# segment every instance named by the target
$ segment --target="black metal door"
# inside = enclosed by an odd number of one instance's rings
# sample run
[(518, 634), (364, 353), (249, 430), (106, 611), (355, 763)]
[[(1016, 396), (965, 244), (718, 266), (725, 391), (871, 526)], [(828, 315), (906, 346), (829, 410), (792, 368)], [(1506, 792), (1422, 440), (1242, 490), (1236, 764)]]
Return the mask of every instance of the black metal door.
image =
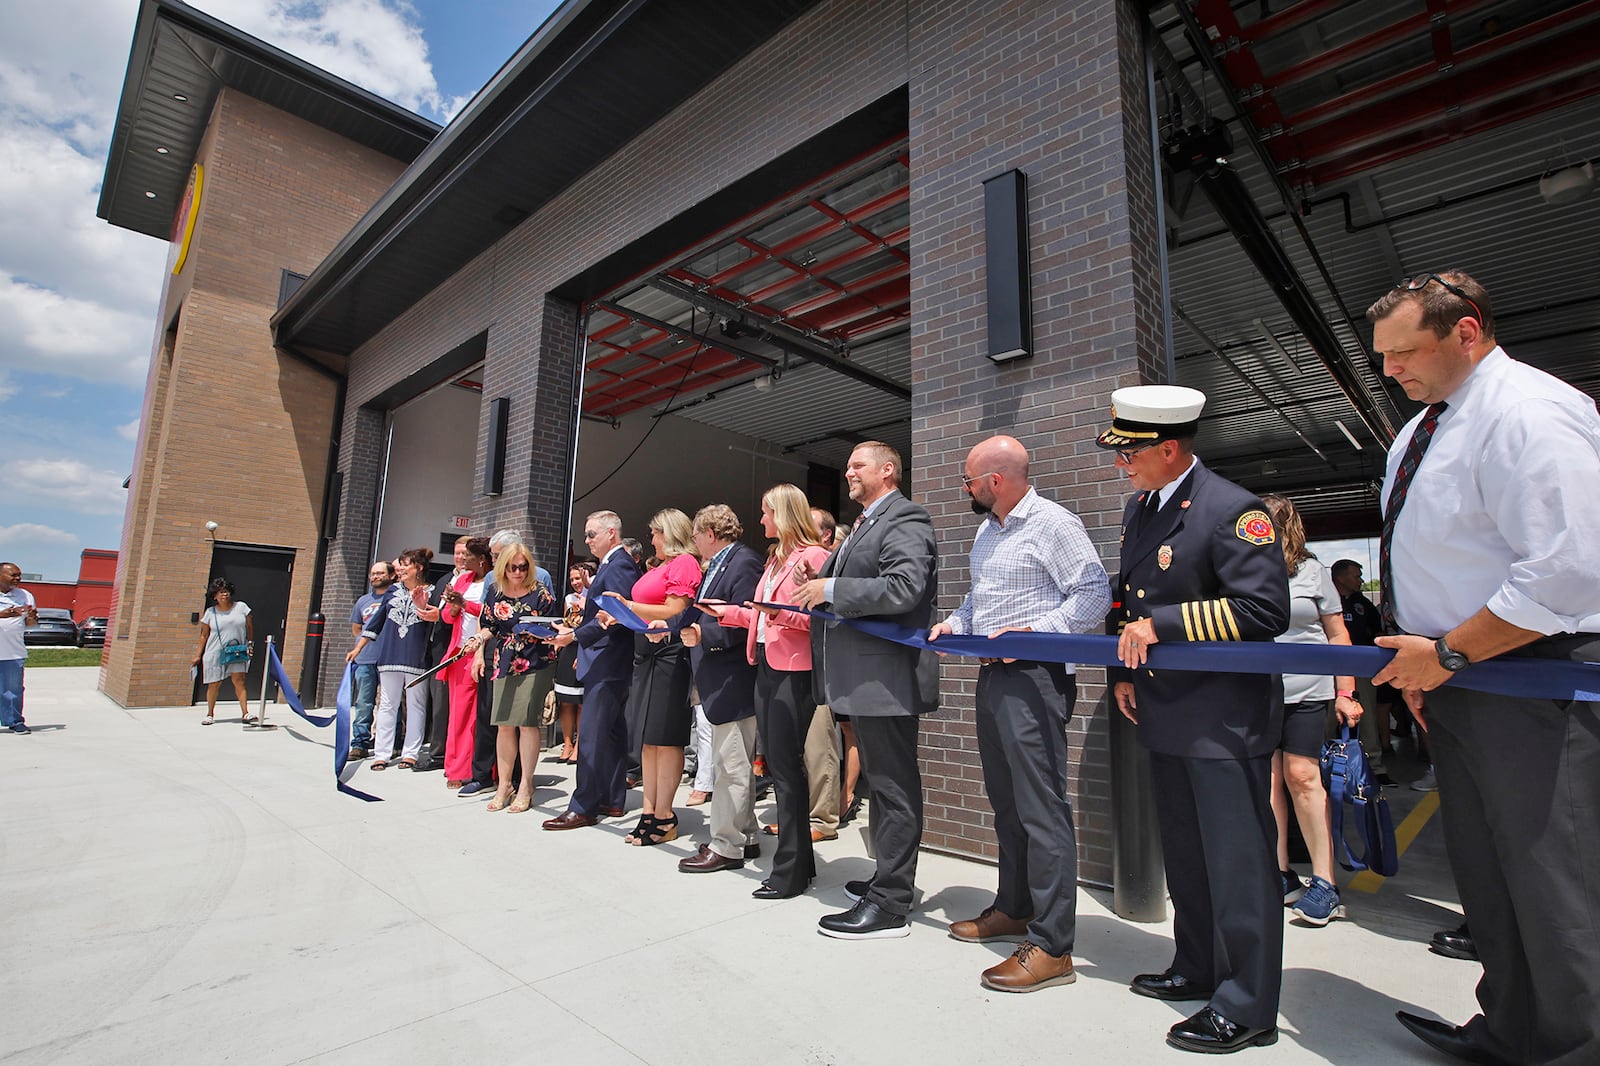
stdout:
[[(214, 545), (208, 583), (220, 576), (234, 583), (236, 599), (250, 606), (254, 639), (251, 662), (247, 676), (247, 690), (252, 704), (260, 698), (262, 680), (266, 667), (266, 637), (271, 634), (280, 659), (284, 657), (283, 645), (295, 552), (292, 548), (219, 542)], [(198, 702), (204, 699), (204, 687), (197, 678), (192, 700)], [(232, 698), (232, 690), (225, 686), (219, 697), (219, 703)]]

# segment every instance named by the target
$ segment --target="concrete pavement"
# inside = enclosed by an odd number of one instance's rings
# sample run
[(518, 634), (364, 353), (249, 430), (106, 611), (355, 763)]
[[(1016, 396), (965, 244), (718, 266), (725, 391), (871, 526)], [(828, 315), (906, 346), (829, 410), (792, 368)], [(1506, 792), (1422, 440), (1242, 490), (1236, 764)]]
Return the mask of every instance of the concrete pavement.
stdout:
[[(817, 935), (816, 917), (849, 906), (840, 885), (871, 872), (856, 826), (818, 848), (819, 876), (810, 895), (781, 903), (751, 900), (772, 853), (740, 872), (688, 877), (674, 867), (704, 839), (705, 808), (680, 808), (684, 836), (652, 850), (622, 844), (630, 820), (562, 834), (540, 832), (539, 821), (565, 807), (572, 769), (543, 761), (535, 811), (494, 814), (445, 790), (441, 774), (360, 771), (353, 784), (385, 799), (368, 805), (333, 790), (329, 730), (312, 729), (280, 707), (271, 712), (280, 729), (255, 733), (226, 720), (202, 729), (203, 707), (124, 711), (94, 691), (95, 669), (32, 669), (27, 673), (29, 736), (0, 735), (0, 1063), (452, 1063), (713, 1064), (737, 1059), (780, 1064), (1192, 1062), (1162, 1042), (1166, 1028), (1189, 1011), (1129, 994), (1127, 980), (1171, 961), (1170, 926), (1129, 924), (1111, 915), (1107, 893), (1081, 891), (1076, 984), (1022, 996), (988, 992), (977, 974), (1011, 947), (966, 945), (945, 937), (945, 922), (975, 914), (993, 898), (993, 868), (935, 854), (921, 857), (916, 928), (907, 939), (848, 944)], [(1399, 1007), (1463, 1022), (1473, 1011), (1478, 967), (1428, 954), (1427, 934), (1460, 921), (1437, 877), (1408, 890), (1404, 872), (1376, 894), (1347, 893), (1352, 920), (1287, 929), (1281, 1041), (1273, 1048), (1242, 1052), (1243, 1062), (1443, 1063), (1392, 1020)]]

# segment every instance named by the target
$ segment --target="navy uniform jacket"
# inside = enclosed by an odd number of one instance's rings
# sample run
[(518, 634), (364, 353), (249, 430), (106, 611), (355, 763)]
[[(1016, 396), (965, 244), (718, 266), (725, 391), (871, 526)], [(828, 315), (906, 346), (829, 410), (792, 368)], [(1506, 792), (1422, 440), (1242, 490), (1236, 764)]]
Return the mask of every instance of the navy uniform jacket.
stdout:
[[(753, 715), (756, 668), (748, 662), (746, 655), (747, 632), (744, 628), (724, 626), (713, 617), (693, 608), (686, 612), (701, 628), (701, 641), (689, 651), (694, 680), (707, 720), (714, 724), (727, 724)], [(758, 598), (757, 593), (764, 567), (762, 556), (748, 545), (737, 543), (711, 583), (700, 588), (697, 595), (704, 600), (722, 600), (735, 604)]]
[(573, 630), (578, 649), (576, 668), (579, 679), (587, 684), (608, 681), (626, 681), (632, 677), (634, 647), (633, 632), (620, 625), (604, 628), (594, 618), (604, 604), (601, 598), (605, 592), (613, 591), (626, 598), (631, 596), (634, 584), (642, 574), (626, 548), (617, 548), (600, 567), (586, 594), (586, 600), (580, 624)]
[[(1124, 514), (1120, 571), (1115, 583), (1111, 630), (1118, 633), (1128, 621), (1152, 617), (1159, 642), (1232, 640), (1269, 641), (1287, 629), (1289, 616), (1288, 577), (1280, 545), (1260, 499), (1198, 463), (1146, 529), (1141, 528), (1145, 493), (1131, 499)], [(1134, 682), (1141, 742), (1152, 752), (1194, 758), (1240, 758), (1270, 754), (1282, 741), (1282, 687), (1276, 675), (1117, 669), (1108, 670), (1108, 682)]]

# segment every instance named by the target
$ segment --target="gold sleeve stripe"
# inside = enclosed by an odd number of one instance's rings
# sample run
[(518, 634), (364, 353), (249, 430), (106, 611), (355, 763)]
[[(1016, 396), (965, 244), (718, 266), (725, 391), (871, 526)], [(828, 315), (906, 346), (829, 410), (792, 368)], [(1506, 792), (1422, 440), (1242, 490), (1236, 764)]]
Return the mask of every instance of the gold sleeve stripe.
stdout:
[(1239, 630), (1228, 600), (1224, 599), (1219, 601), (1221, 611), (1226, 621), (1230, 635), (1229, 639), (1236, 641), (1242, 640)]
[(1207, 601), (1207, 608), (1213, 631), (1213, 640), (1227, 640), (1227, 635), (1224, 627), (1221, 606), (1221, 601)]
[(1192, 642), (1195, 640), (1194, 627), (1191, 613), (1192, 603), (1185, 602), (1180, 605), (1184, 627), (1186, 640)]

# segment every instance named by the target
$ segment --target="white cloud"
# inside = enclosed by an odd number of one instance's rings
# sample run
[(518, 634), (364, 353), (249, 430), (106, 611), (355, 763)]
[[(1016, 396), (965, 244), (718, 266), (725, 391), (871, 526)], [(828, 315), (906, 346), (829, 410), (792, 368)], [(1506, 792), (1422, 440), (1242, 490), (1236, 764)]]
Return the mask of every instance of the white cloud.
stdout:
[(9, 279), (0, 284), (0, 338), (0, 367), (59, 373), (92, 381), (115, 383), (138, 389), (144, 382), (148, 363), (149, 342), (136, 349), (129, 338), (147, 334), (154, 328), (149, 317), (116, 310), (97, 302), (63, 295), (55, 291)]
[(441, 118), (464, 105), (465, 99), (443, 100), (436, 84), (416, 10), (404, 0), (391, 3), (370, 0), (205, 0), (196, 5), (219, 19), (376, 94), (412, 110)]
[(123, 424), (116, 427), (116, 431), (119, 437), (128, 441), (136, 441), (138, 438), (141, 420), (137, 418), (129, 422)]
[(30, 497), (85, 514), (120, 514), (125, 510), (126, 492), (122, 488), (123, 474), (109, 470), (95, 469), (76, 459), (25, 458), (13, 460), (6, 465), (8, 494), (25, 500)]
[(2, 372), (0, 372), (0, 402), (4, 402), (12, 398), (18, 391), (18, 387)]
[(80, 538), (74, 533), (35, 523), (20, 523), (7, 526), (0, 526), (0, 545), (9, 549), (14, 546), (77, 544)]

